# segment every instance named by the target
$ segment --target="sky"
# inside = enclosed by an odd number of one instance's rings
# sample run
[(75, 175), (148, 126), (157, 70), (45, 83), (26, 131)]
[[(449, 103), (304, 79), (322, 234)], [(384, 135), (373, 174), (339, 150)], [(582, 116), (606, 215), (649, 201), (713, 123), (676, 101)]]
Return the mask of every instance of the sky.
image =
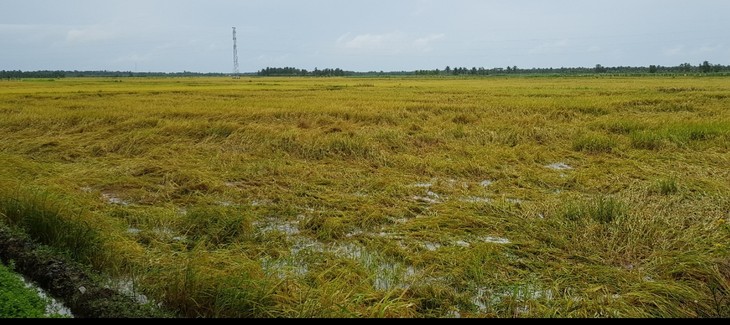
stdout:
[(566, 67), (676, 65), (686, 62), (696, 66), (706, 60), (713, 64), (730, 65), (730, 0), (336, 0), (0, 0), (0, 70), (100, 70), (146, 72), (233, 72), (232, 26), (237, 28), (238, 55), (241, 72), (254, 72), (266, 67), (337, 68), (353, 71), (406, 71), (452, 67)]

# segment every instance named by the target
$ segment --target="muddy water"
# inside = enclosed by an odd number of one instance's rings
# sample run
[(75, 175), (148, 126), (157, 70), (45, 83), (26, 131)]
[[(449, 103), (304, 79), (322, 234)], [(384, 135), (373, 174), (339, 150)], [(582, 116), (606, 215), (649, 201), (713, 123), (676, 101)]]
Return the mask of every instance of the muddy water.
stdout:
[(47, 316), (56, 315), (60, 315), (64, 317), (74, 318), (74, 317), (70, 309), (68, 308), (62, 303), (47, 294), (46, 291), (36, 285), (32, 282), (22, 276), (18, 275), (19, 278), (24, 282), (26, 287), (32, 289), (36, 291), (38, 296), (42, 299), (48, 301), (46, 308), (45, 315)]

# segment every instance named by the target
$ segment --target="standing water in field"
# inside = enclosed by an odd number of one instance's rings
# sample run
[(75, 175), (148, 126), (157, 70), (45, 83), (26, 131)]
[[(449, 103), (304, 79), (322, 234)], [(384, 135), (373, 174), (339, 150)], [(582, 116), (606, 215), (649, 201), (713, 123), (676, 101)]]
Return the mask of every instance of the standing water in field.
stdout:
[(47, 301), (46, 310), (46, 316), (59, 315), (64, 317), (68, 317), (73, 318), (73, 315), (69, 308), (68, 308), (62, 303), (50, 296), (41, 288), (33, 283), (22, 276), (18, 276), (24, 283), (27, 288), (34, 289), (37, 293), (40, 298)]

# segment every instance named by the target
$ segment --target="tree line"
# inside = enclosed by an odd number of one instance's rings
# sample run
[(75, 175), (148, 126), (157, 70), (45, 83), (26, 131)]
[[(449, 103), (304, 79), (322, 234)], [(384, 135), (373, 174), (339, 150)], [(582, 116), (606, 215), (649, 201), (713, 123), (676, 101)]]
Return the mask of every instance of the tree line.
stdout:
[(314, 76), (318, 77), (345, 76), (351, 76), (356, 74), (356, 72), (350, 71), (345, 71), (341, 69), (337, 68), (333, 69), (328, 68), (320, 70), (321, 69), (316, 68), (312, 71), (308, 71), (305, 69), (299, 69), (291, 67), (277, 68), (268, 67), (257, 72), (257, 76)]
[(519, 68), (515, 66), (500, 67), (487, 69), (482, 67), (478, 68), (454, 67), (447, 66), (442, 70), (437, 69), (433, 70), (418, 70), (413, 73), (419, 75), (491, 75), (528, 74), (534, 75), (545, 74), (571, 75), (580, 74), (671, 74), (694, 73), (709, 73), (730, 72), (730, 65), (711, 64), (707, 61), (695, 66), (689, 63), (683, 63), (677, 66), (671, 66), (651, 65), (647, 67), (640, 66), (638, 67), (625, 66), (607, 67), (598, 64), (593, 67), (529, 68)]
[[(338, 68), (332, 68), (308, 70), (291, 67), (268, 67), (253, 73), (244, 73), (240, 75), (255, 76), (302, 76), (325, 77), (356, 76), (406, 76), (410, 75), (427, 76), (476, 76), (499, 75), (572, 75), (597, 74), (697, 74), (730, 73), (730, 65), (712, 64), (708, 60), (696, 65), (685, 63), (674, 66), (651, 65), (647, 67), (640, 66), (638, 67), (624, 66), (606, 67), (598, 64), (593, 67), (527, 68), (521, 68), (513, 66), (489, 68), (479, 67), (455, 67), (447, 66), (443, 69), (404, 71), (392, 71), (388, 72), (380, 71), (360, 72), (348, 71)], [(38, 71), (0, 70), (0, 79), (43, 78), (54, 79), (68, 77), (183, 77), (206, 76), (230, 76), (230, 74), (222, 73), (203, 73), (186, 71), (170, 73), (159, 72), (101, 71), (84, 71), (42, 70)]]

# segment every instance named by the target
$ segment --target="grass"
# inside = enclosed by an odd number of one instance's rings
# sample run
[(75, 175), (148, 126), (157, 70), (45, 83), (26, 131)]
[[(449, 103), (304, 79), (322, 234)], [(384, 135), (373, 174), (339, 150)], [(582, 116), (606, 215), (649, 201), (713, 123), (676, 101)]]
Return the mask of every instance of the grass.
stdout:
[(608, 153), (612, 152), (615, 145), (614, 141), (608, 137), (603, 135), (584, 135), (577, 138), (573, 143), (573, 149), (577, 151), (582, 151), (590, 153)]
[(730, 136), (730, 79), (706, 77), (496, 78), (460, 78), (242, 78), (130, 78), (117, 82), (94, 78), (64, 79), (51, 83), (1, 81), (0, 104), (0, 219), (110, 276), (131, 280), (142, 293), (189, 317), (729, 317), (730, 277), (728, 210), (730, 203), (727, 162)]
[(66, 316), (54, 313), (47, 313), (46, 309), (50, 303), (46, 298), (42, 298), (34, 288), (27, 287), (20, 277), (4, 264), (0, 263), (0, 294), (0, 318), (8, 319), (11, 318), (62, 318)]
[(673, 177), (668, 178), (664, 178), (657, 181), (655, 185), (654, 192), (658, 193), (662, 195), (671, 195), (677, 193), (679, 190), (677, 183), (677, 180)]

